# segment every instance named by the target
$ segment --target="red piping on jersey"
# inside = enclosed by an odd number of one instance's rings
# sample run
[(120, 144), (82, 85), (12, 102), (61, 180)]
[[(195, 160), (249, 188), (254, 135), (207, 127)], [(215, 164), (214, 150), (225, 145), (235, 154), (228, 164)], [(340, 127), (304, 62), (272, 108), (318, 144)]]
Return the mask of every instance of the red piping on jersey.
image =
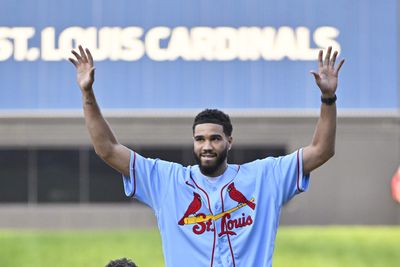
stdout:
[(233, 266), (236, 267), (233, 253), (233, 249), (232, 248), (229, 234), (227, 234), (228, 240), (229, 245), (231, 253)]
[(135, 170), (136, 156), (136, 152), (134, 152), (134, 159), (132, 165), (133, 172), (134, 188), (132, 195), (133, 196), (135, 195), (136, 189), (136, 174)]
[(216, 230), (217, 232), (216, 228), (215, 221), (213, 221), (214, 231), (214, 236), (213, 245), (212, 256), (210, 266), (211, 267), (213, 266), (213, 262), (215, 249), (216, 237)]
[(190, 177), (192, 181), (193, 181), (196, 186), (197, 187), (206, 195), (208, 203), (208, 206), (211, 213), (213, 216), (213, 213), (211, 209), (209, 197), (205, 190), (200, 187), (195, 181), (192, 177), (190, 173)]
[[(233, 266), (235, 267), (235, 263), (233, 251), (230, 240), (230, 238), (229, 234), (226, 234), (227, 236), (229, 246), (231, 254)], [(221, 192), (222, 208), (222, 212), (224, 212), (224, 204), (222, 194), (223, 190), (227, 185), (231, 183), (233, 179), (225, 185), (222, 189)]]
[(194, 189), (195, 189), (195, 186), (194, 186), (187, 181), (185, 181), (185, 185), (186, 184)]
[[(220, 192), (220, 195), (222, 207), (222, 212), (224, 212), (224, 200), (222, 195), (223, 191), (226, 187), (227, 186), (233, 181), (236, 176), (236, 175), (228, 182), (228, 183), (223, 186)], [(240, 165), (238, 165), (237, 172), (236, 174), (238, 173), (240, 169)]]
[[(205, 190), (200, 187), (195, 181), (190, 172), (190, 177), (192, 181), (193, 181), (197, 188), (198, 188), (206, 195), (208, 203), (208, 206), (211, 214), (213, 215), (211, 208), (209, 197)], [(212, 253), (210, 267), (214, 266), (213, 265), (214, 254), (215, 250), (216, 236), (216, 232), (215, 221), (213, 221), (214, 229), (214, 237)]]
[(300, 164), (299, 153), (299, 149), (297, 152), (297, 189), (299, 192), (303, 192), (303, 191), (300, 187)]
[[(236, 174), (228, 183), (223, 186), (220, 192), (222, 211), (223, 213), (224, 211), (224, 200), (222, 194), (224, 189), (233, 181), (236, 176)], [(233, 265), (234, 267), (236, 266), (235, 263), (234, 255), (230, 240), (230, 237), (228, 233), (227, 235), (228, 241), (230, 249), (232, 260)], [(238, 173), (240, 169), (240, 165), (238, 165), (237, 173)]]

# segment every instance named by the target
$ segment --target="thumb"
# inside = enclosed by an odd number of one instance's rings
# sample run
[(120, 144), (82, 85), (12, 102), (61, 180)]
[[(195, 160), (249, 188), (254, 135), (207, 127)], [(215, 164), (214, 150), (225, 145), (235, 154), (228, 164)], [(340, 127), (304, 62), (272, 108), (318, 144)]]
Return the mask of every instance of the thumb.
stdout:
[(94, 80), (95, 69), (96, 68), (92, 67), (89, 74), (92, 80)]
[(314, 77), (316, 81), (319, 81), (320, 79), (320, 77), (318, 73), (314, 71), (310, 71), (310, 72)]

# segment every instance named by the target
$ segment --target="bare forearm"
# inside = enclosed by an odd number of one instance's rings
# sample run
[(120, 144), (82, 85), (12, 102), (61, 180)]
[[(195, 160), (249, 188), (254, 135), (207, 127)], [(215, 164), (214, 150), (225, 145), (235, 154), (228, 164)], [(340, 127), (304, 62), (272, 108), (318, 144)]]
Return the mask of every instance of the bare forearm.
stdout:
[(303, 169), (304, 173), (309, 173), (323, 164), (333, 156), (335, 152), (336, 123), (336, 113), (337, 113), (335, 104), (331, 105), (321, 104), (320, 117), (317, 123), (316, 127), (312, 141), (310, 145), (304, 148), (303, 153)]
[(322, 96), (321, 100), (322, 102), (320, 111), (320, 115), (312, 141), (310, 145), (304, 148), (303, 153), (303, 170), (306, 174), (323, 164), (334, 155), (335, 151), (336, 123), (337, 112), (335, 103), (336, 99), (336, 91), (338, 83), (338, 73), (344, 62), (343, 58), (335, 68), (335, 64), (338, 53), (338, 51), (334, 52), (332, 58), (331, 55), (332, 47), (329, 46), (324, 60), (323, 59), (323, 52), (321, 49), (318, 55), (318, 71), (311, 71), (321, 92)]
[(117, 144), (117, 141), (110, 127), (107, 122), (102, 115), (99, 107), (96, 100), (93, 90), (88, 90), (83, 92), (82, 97), (84, 114), (85, 118), (86, 125), (89, 132), (92, 143), (96, 152), (101, 158), (106, 158), (110, 152), (111, 154), (112, 146)]
[(311, 144), (314, 148), (315, 146), (321, 154), (320, 155), (326, 160), (333, 156), (335, 149), (336, 125), (337, 112), (336, 109), (336, 104), (329, 105), (321, 104), (320, 115)]
[(85, 49), (79, 44), (79, 53), (75, 51), (71, 51), (75, 58), (69, 58), (70, 62), (76, 67), (77, 73), (77, 81), (82, 93), (83, 107), (86, 125), (89, 132), (92, 143), (97, 154), (108, 164), (118, 171), (127, 176), (129, 175), (130, 150), (126, 147), (118, 143), (110, 127), (102, 115), (94, 94), (92, 86), (93, 86), (95, 76), (94, 74), (95, 70), (92, 56), (89, 49)]

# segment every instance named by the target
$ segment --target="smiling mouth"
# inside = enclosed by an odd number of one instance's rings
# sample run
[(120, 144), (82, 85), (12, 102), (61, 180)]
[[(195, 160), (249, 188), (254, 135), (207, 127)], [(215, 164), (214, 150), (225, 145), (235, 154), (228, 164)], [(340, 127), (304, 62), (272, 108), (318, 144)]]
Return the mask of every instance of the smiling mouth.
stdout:
[(216, 157), (216, 155), (212, 154), (202, 154), (201, 157), (207, 159), (212, 159)]

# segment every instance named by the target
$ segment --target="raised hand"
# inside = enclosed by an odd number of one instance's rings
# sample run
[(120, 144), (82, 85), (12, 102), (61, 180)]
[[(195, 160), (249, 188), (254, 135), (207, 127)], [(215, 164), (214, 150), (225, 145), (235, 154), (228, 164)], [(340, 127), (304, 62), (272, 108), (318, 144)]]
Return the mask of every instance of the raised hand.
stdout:
[(69, 61), (76, 67), (77, 73), (77, 80), (78, 84), (82, 91), (88, 91), (92, 90), (92, 86), (94, 81), (94, 73), (95, 69), (93, 65), (93, 60), (92, 56), (90, 52), (86, 47), (85, 51), (80, 44), (79, 47), (79, 54), (75, 51), (73, 50), (71, 51), (74, 56), (77, 59), (69, 58)]
[(319, 51), (318, 60), (318, 71), (311, 71), (312, 75), (313, 74), (317, 84), (320, 89), (323, 96), (330, 97), (334, 96), (337, 88), (338, 80), (338, 74), (344, 62), (344, 58), (340, 62), (335, 69), (335, 63), (338, 53), (336, 50), (333, 54), (331, 58), (332, 47), (329, 47), (326, 54), (324, 61), (322, 60), (323, 56), (323, 51), (321, 50)]

